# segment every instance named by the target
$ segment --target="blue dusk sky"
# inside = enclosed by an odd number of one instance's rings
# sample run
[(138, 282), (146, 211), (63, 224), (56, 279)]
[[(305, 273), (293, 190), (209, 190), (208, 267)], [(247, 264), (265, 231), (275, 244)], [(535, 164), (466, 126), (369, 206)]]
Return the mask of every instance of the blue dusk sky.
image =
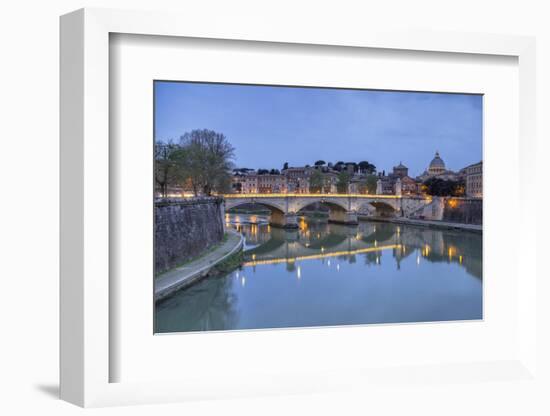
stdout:
[(456, 170), (482, 160), (482, 95), (334, 89), (173, 82), (157, 81), (155, 85), (155, 140), (178, 142), (181, 135), (194, 129), (210, 129), (224, 134), (235, 148), (235, 167), (280, 169), (286, 161), (291, 166), (313, 165), (316, 160), (354, 162), (366, 160), (375, 165), (379, 171), (389, 171), (401, 161), (409, 168), (409, 175), (417, 176), (425, 170), (437, 149), (449, 169)]

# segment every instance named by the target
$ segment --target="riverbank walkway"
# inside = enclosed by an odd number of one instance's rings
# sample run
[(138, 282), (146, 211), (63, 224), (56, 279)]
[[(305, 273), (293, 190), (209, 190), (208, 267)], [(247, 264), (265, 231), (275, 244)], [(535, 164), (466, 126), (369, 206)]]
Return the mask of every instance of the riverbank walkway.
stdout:
[(363, 216), (359, 216), (360, 219), (372, 221), (388, 222), (398, 224), (418, 226), (429, 227), (452, 230), (465, 230), (480, 233), (482, 232), (482, 225), (470, 224), (456, 223), (444, 221), (412, 219), (396, 217), (383, 217)]
[(162, 299), (177, 291), (206, 276), (213, 267), (227, 259), (234, 254), (241, 250), (244, 244), (244, 237), (239, 233), (233, 230), (226, 230), (227, 237), (225, 241), (206, 254), (181, 266), (168, 271), (155, 278), (154, 286), (155, 296), (155, 301)]

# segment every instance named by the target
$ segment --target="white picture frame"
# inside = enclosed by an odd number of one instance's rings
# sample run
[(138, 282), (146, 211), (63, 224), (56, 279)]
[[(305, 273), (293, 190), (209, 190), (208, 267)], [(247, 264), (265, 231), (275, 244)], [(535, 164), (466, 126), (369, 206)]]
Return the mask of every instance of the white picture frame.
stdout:
[[(83, 9), (61, 17), (61, 315), (61, 398), (81, 406), (98, 406), (187, 400), (196, 398), (248, 396), (252, 395), (327, 391), (342, 388), (342, 379), (350, 379), (359, 386), (410, 379), (411, 369), (382, 368), (365, 373), (347, 368), (334, 369), (330, 377), (319, 379), (314, 373), (297, 376), (288, 372), (272, 377), (235, 383), (231, 375), (222, 374), (215, 383), (205, 378), (182, 381), (112, 382), (110, 367), (118, 358), (111, 348), (110, 308), (114, 308), (109, 277), (113, 263), (110, 253), (110, 173), (113, 169), (109, 154), (110, 118), (109, 38), (112, 33), (141, 35), (274, 42), (309, 45), (331, 45), (337, 47), (376, 48), (458, 54), (504, 55), (517, 58), (519, 69), (519, 160), (520, 206), (518, 244), (527, 246), (536, 240), (535, 216), (529, 211), (529, 206), (536, 203), (536, 190), (528, 175), (529, 167), (534, 164), (536, 152), (535, 117), (535, 42), (533, 38), (503, 35), (382, 31), (373, 29), (335, 33), (314, 26), (306, 33), (299, 27), (285, 27), (284, 31), (276, 25), (239, 25), (238, 30), (229, 22), (207, 26), (186, 16), (176, 14), (93, 9)], [(517, 294), (518, 355), (507, 360), (423, 366), (420, 361), (414, 377), (420, 380), (433, 379), (435, 374), (445, 379), (478, 382), (490, 373), (519, 381), (536, 377), (536, 318), (537, 314), (535, 252), (524, 250), (516, 261), (523, 271)], [(475, 371), (484, 371), (484, 377), (471, 376)]]

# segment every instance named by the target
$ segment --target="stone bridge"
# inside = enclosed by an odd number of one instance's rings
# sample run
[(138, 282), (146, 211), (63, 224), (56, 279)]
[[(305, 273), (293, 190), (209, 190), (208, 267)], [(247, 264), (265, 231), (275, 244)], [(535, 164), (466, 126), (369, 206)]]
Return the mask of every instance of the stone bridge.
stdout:
[(419, 197), (412, 197), (393, 195), (332, 194), (228, 194), (223, 196), (225, 200), (225, 211), (234, 208), (247, 204), (259, 204), (271, 210), (270, 221), (272, 225), (288, 228), (298, 228), (297, 219), (301, 210), (315, 203), (321, 203), (329, 208), (329, 221), (331, 222), (349, 225), (358, 225), (358, 213), (369, 215), (378, 215), (382, 214), (407, 217), (431, 203), (430, 199)]

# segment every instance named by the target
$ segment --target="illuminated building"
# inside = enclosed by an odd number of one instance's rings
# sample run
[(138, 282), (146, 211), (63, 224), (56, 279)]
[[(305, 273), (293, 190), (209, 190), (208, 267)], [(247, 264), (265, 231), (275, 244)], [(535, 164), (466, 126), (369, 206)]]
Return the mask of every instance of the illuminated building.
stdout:
[(436, 177), (445, 180), (451, 180), (455, 181), (461, 178), (459, 174), (451, 170), (447, 170), (445, 163), (438, 152), (436, 151), (435, 155), (428, 167), (421, 175), (417, 177), (417, 180), (423, 182), (428, 179)]
[(483, 173), (482, 162), (480, 162), (470, 165), (464, 168), (465, 174), (466, 192), (466, 196), (471, 197), (477, 197), (481, 198), (483, 195)]

